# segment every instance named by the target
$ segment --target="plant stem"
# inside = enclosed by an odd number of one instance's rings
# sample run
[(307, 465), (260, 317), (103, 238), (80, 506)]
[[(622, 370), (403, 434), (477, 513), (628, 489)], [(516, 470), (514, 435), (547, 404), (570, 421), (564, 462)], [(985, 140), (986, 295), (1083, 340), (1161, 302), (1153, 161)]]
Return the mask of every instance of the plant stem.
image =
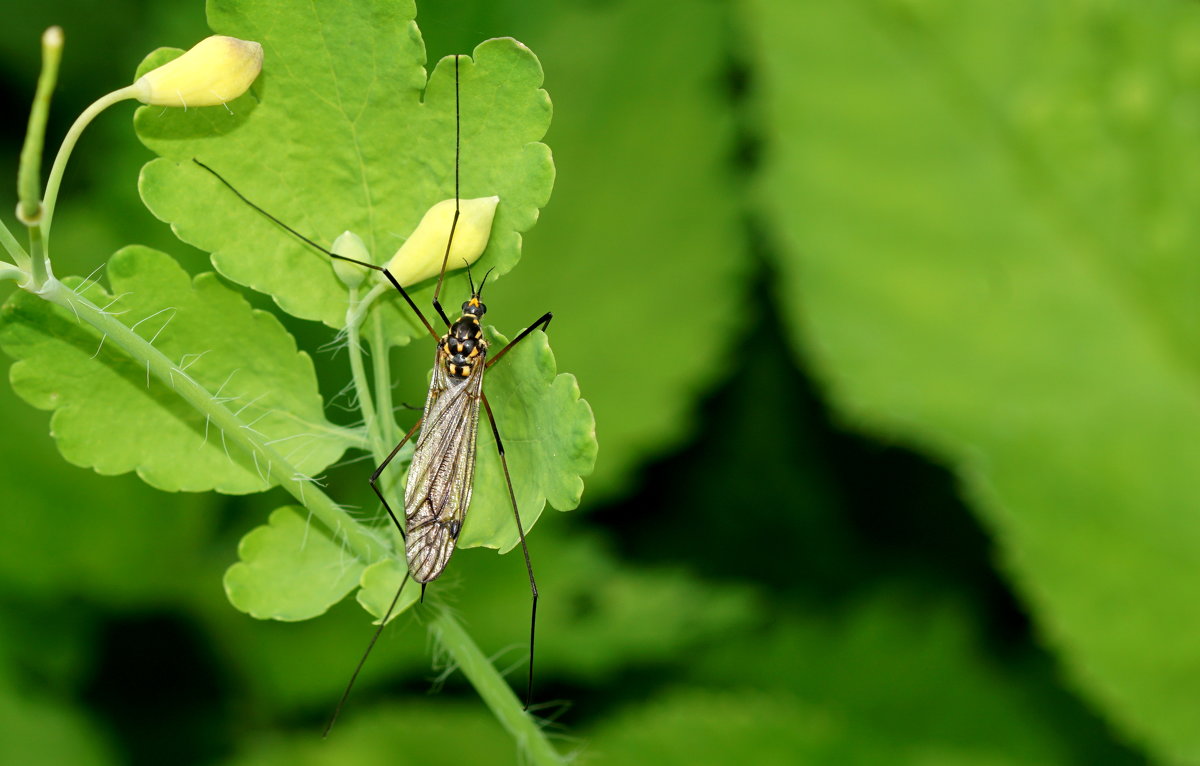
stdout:
[(276, 451), (250, 429), (234, 414), (151, 344), (111, 315), (51, 277), (37, 293), (40, 297), (67, 309), (115, 343), (136, 361), (148, 366), (150, 373), (161, 382), (168, 385), (182, 398), (224, 432), (228, 439), (251, 455), (257, 454), (266, 460), (268, 479), (273, 477), (320, 521), (338, 539), (342, 539), (358, 557), (369, 563), (392, 555), (390, 548), (375, 532), (359, 524), (340, 508), (313, 483), (297, 478), (301, 474)]
[(372, 337), (373, 365), (375, 376), (375, 392), (377, 399), (377, 410), (381, 433), (387, 443), (394, 444), (398, 439), (396, 432), (391, 389), (390, 344), (384, 331), (381, 313), (377, 311), (372, 313)]
[[(372, 315), (371, 345), (373, 357), (372, 362), (375, 378), (376, 410), (376, 421), (385, 446), (385, 452), (379, 459), (380, 465), (399, 439), (393, 410), (389, 345), (380, 313), (376, 310)], [(389, 466), (394, 469), (381, 476), (382, 492), (392, 500), (391, 504), (393, 508), (403, 508), (403, 502), (397, 503), (400, 473), (393, 468), (410, 461), (412, 452), (415, 447), (415, 440), (410, 440)], [(401, 493), (398, 498), (404, 499)], [(374, 294), (374, 290), (368, 297)]]
[(0, 244), (18, 264), (28, 269), (29, 257), (28, 253), (23, 249), (9, 229), (0, 221)]
[(39, 222), (41, 210), (41, 188), (40, 175), (46, 125), (52, 94), (56, 83), (63, 44), (63, 36), (61, 27), (54, 26), (46, 30), (42, 37), (42, 66), (30, 114), (25, 140), (21, 152), (18, 173), (18, 218), (27, 225), (34, 226)]
[[(123, 100), (134, 97), (134, 87), (131, 85), (106, 94), (86, 108), (73, 123), (65, 136), (57, 154), (48, 177), (41, 226), (46, 257), (49, 257), (49, 246), (50, 232), (60, 186), (67, 162), (82, 132), (98, 114), (108, 107)], [(34, 269), (38, 266), (35, 258)]]
[(20, 282), (26, 279), (28, 276), (27, 272), (11, 264), (4, 262), (0, 262), (0, 281), (6, 281), (10, 280)]
[(348, 354), (356, 396), (369, 436), (372, 453), (378, 465), (386, 458), (388, 450), (378, 419), (362, 358), (360, 325), (363, 315), (358, 310), (358, 288), (350, 288), (346, 327), (348, 346)]
[(430, 628), (504, 728), (513, 736), (522, 752), (527, 753), (533, 764), (565, 764), (566, 760), (553, 748), (535, 719), (524, 710), (512, 689), (449, 611), (443, 607), (432, 606), (433, 616)]
[(364, 298), (355, 305), (352, 305), (348, 311), (347, 318), (347, 326), (354, 325), (361, 326), (363, 320), (367, 311), (376, 299), (385, 293), (391, 290), (391, 286), (380, 281), (370, 290)]

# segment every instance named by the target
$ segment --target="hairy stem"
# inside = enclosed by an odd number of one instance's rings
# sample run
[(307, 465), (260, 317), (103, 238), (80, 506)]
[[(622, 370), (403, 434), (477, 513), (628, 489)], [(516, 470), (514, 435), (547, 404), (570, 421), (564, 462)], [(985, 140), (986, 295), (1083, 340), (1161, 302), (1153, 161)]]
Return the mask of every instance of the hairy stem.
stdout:
[(445, 608), (432, 606), (433, 616), (430, 628), (504, 728), (514, 737), (520, 749), (535, 764), (565, 764), (566, 760), (553, 748), (535, 719), (523, 709), (515, 693), (462, 627)]
[(372, 562), (391, 555), (390, 547), (374, 532), (351, 518), (313, 483), (297, 478), (300, 474), (286, 459), (249, 428), (244, 428), (246, 424), (156, 348), (113, 316), (105, 312), (55, 279), (51, 277), (37, 294), (44, 299), (67, 309), (111, 340), (133, 359), (146, 366), (155, 378), (171, 387), (182, 398), (224, 432), (229, 441), (250, 454), (266, 458), (268, 478), (273, 478), (305, 507), (338, 539), (342, 539), (353, 552), (364, 561)]

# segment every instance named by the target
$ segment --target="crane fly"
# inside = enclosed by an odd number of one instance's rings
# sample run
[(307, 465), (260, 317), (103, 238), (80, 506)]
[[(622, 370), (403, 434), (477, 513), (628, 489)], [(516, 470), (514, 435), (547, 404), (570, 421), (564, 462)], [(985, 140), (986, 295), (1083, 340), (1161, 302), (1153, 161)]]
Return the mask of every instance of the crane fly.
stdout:
[[(369, 483), (405, 541), (406, 574), (371, 639), (325, 729), (325, 735), (331, 730), (366, 660), (392, 614), (409, 579), (421, 584), (422, 601), (426, 586), (442, 574), (456, 546), (471, 501), (476, 461), (476, 441), (481, 404), (494, 437), (523, 553), (531, 591), (530, 654), (525, 701), (526, 710), (531, 701), (538, 592), (528, 548), (502, 440), (491, 406), (483, 389), (484, 373), (535, 330), (546, 330), (553, 315), (546, 312), (488, 359), (489, 346), (480, 323), (487, 309), (481, 297), (490, 269), (476, 288), (468, 270), (472, 294), (462, 305), (460, 317), (451, 323), (439, 299), (459, 218), (459, 163), (461, 148), (461, 105), (459, 89), (459, 57), (455, 57), (455, 209), (431, 306), (447, 329), (440, 335), (388, 268), (341, 255), (319, 245), (251, 201), (221, 175), (197, 159), (192, 160), (215, 177), (245, 203), (295, 237), (325, 255), (381, 273), (398, 292), (436, 343), (432, 377), (422, 415), (371, 475)], [(379, 485), (383, 472), (418, 431), (404, 495), (404, 523), (399, 520)]]

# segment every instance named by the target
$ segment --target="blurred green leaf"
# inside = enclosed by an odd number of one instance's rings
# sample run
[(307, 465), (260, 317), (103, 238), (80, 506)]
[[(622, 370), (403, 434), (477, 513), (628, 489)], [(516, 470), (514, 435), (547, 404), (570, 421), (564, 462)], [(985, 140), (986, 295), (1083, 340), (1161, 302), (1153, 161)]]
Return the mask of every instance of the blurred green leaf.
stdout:
[(587, 748), (611, 763), (708, 764), (715, 766), (751, 763), (763, 766), (828, 766), (875, 766), (882, 763), (910, 766), (1016, 766), (1029, 762), (994, 753), (965, 749), (937, 743), (893, 743), (880, 736), (869, 726), (831, 714), (786, 693), (751, 690), (732, 692), (677, 690), (631, 708), (597, 728)]
[[(146, 165), (139, 185), (146, 205), (185, 241), (211, 253), (217, 270), (237, 282), (269, 294), (290, 314), (341, 328), (345, 319), (347, 290), (334, 274), (327, 256), (313, 251), (245, 204), (190, 160), (196, 157), (223, 175), (242, 193), (276, 217), (326, 247), (346, 229), (360, 235), (378, 264), (390, 258), (432, 204), (455, 196), (455, 61), (441, 61), (426, 84), (424, 43), (413, 20), (414, 4), (368, 0), (339, 6), (335, 14), (279, 0), (223, 0), (209, 5), (209, 21), (216, 32), (261, 42), (265, 50), (264, 71), (250, 93), (223, 109), (164, 110), (157, 107), (140, 109), (135, 123), (143, 143), (165, 158)], [(458, 63), (463, 135), (459, 167), (462, 198), (501, 196), (488, 246), (476, 270), (507, 274), (520, 258), (521, 233), (531, 227), (548, 198), (555, 173), (548, 148), (538, 142), (549, 124), (551, 109), (538, 61), (528, 49), (511, 39), (486, 41)], [(397, 343), (423, 333), (398, 295), (389, 295), (388, 336)], [(444, 296), (467, 294), (467, 278), (460, 274), (447, 279)], [(433, 282), (412, 294), (418, 305), (429, 306)]]
[(513, 761), (513, 744), (496, 721), (477, 705), (465, 705), (431, 699), (419, 704), (379, 706), (367, 712), (348, 709), (329, 739), (322, 740), (307, 732), (287, 737), (258, 738), (248, 744), (244, 752), (226, 762), (227, 766), (314, 766), (426, 764), (504, 763)]
[(1198, 371), (1200, 332), (1194, 308), (1200, 285), (1195, 211), (1200, 201), (1195, 113), (1200, 106), (1200, 7), (1168, 2), (1086, 4), (909, 2), (880, 1), (792, 3), (758, 0), (747, 7), (761, 64), (770, 149), (761, 196), (782, 234), (780, 291), (801, 342), (841, 409), (861, 427), (919, 445), (954, 465), (1002, 549), (1003, 562), (1076, 681), (1113, 720), (1169, 760), (1200, 761), (1200, 732), (1193, 713), (1200, 702), (1200, 614), (1191, 606), (1200, 587), (1200, 531)]
[(46, 417), (22, 404), (8, 386), (0, 386), (0, 408), (5, 418), (5, 438), (0, 439), (0, 482), (7, 507), (14, 511), (0, 516), (0, 588), (25, 599), (51, 603), (64, 594), (79, 594), (96, 601), (120, 604), (158, 600), (182, 587), (181, 574), (194, 564), (215, 523), (211, 498), (160, 494), (131, 476), (114, 479), (64, 464), (52, 441), (46, 438)]
[(790, 691), (818, 709), (870, 732), (873, 740), (900, 748), (927, 745), (996, 754), (1017, 763), (1066, 763), (1069, 734), (1058, 715), (1047, 715), (1042, 708), (1051, 707), (1033, 693), (1013, 655), (1002, 665), (990, 655), (983, 636), (968, 618), (970, 611), (957, 603), (890, 588), (861, 599), (832, 615), (804, 614), (784, 603), (765, 631), (750, 631), (713, 645), (695, 665), (695, 678), (728, 686)]
[[(539, 601), (536, 681), (544, 674), (586, 683), (602, 683), (625, 669), (672, 664), (741, 630), (752, 631), (770, 610), (751, 586), (701, 579), (680, 566), (647, 566), (623, 560), (593, 533), (563, 531), (566, 524), (546, 524), (530, 542), (532, 561), (543, 596)], [(489, 652), (519, 643), (528, 624), (529, 590), (523, 560), (496, 561), (493, 557), (465, 554), (456, 559), (453, 570), (431, 587), (427, 598), (443, 600), (464, 616), (476, 640)]]
[(257, 528), (242, 538), (238, 548), (239, 562), (230, 567), (224, 578), (225, 591), (232, 605), (256, 618), (289, 621), (305, 620), (322, 614), (333, 604), (345, 597), (357, 584), (364, 567), (361, 561), (332, 539), (322, 525), (310, 523), (303, 507), (287, 506), (278, 509), (271, 514), (268, 524)]
[(805, 614), (785, 602), (763, 627), (740, 630), (688, 654), (690, 686), (629, 708), (594, 729), (589, 746), (615, 762), (740, 763), (751, 752), (756, 763), (1045, 764), (1139, 762), (1102, 741), (1080, 745), (1076, 738), (1103, 736), (1100, 728), (1073, 719), (1058, 697), (1047, 697), (1031, 684), (1018, 656), (998, 662), (961, 605), (895, 589), (876, 593), (833, 615)]
[(626, 488), (645, 459), (715, 426), (695, 412), (697, 395), (728, 371), (728, 351), (748, 312), (741, 289), (752, 265), (741, 220), (742, 188), (733, 160), (738, 149), (728, 70), (733, 42), (728, 6), (718, 2), (616, 0), (602, 3), (509, 2), (501, 11), (495, 2), (432, 4), (422, 14), (456, 17), (443, 24), (460, 35), (497, 13), (494, 30), (517, 29), (544, 61), (557, 111), (550, 137), (559, 171), (554, 199), (539, 224), (527, 237), (526, 261), (520, 277), (489, 287), (496, 322), (504, 328), (547, 309), (556, 312), (550, 333), (561, 368), (576, 373), (596, 414), (604, 447), (588, 487), (590, 501)]
[(105, 766), (118, 763), (105, 739), (92, 723), (79, 712), (65, 705), (37, 696), (19, 694), (5, 683), (0, 689), (0, 762), (8, 764), (71, 764), (75, 766)]
[[(54, 410), (50, 428), (65, 459), (103, 474), (118, 474), (133, 470), (150, 485), (165, 490), (248, 492), (265, 490), (267, 466), (255, 466), (249, 456), (225, 449), (221, 432), (146, 371), (66, 311), (26, 293), (15, 293), (3, 308), (0, 345), (17, 360), (9, 373), (15, 390), (36, 408)], [(325, 420), (312, 363), (273, 316), (253, 309), (209, 272), (192, 279), (167, 255), (134, 245), (113, 255), (107, 270), (113, 294), (90, 282), (80, 293), (97, 305), (115, 313), (199, 383), (238, 412), (249, 427), (266, 436), (305, 474), (315, 475), (340, 456), (348, 444), (344, 435)]]

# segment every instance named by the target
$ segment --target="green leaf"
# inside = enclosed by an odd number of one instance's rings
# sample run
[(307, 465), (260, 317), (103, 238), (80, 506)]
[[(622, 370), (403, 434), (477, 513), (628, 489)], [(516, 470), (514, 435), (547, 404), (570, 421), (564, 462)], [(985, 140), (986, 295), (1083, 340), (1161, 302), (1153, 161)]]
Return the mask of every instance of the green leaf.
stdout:
[(15, 764), (58, 763), (82, 766), (106, 766), (119, 762), (96, 726), (75, 710), (55, 701), (33, 697), (27, 693), (18, 693), (5, 682), (0, 688), (0, 761)]
[(333, 766), (337, 764), (354, 764), (358, 766), (390, 766), (397, 763), (446, 764), (510, 762), (514, 760), (512, 743), (496, 721), (477, 705), (465, 705), (432, 697), (417, 704), (387, 705), (365, 710), (352, 705), (347, 709), (330, 738), (324, 742), (306, 732), (286, 737), (256, 737), (247, 750), (228, 762), (228, 766)]
[[(146, 165), (139, 186), (147, 206), (185, 241), (210, 252), (219, 273), (269, 295), (288, 313), (340, 328), (345, 318), (347, 290), (334, 274), (328, 257), (306, 246), (245, 204), (191, 160), (196, 157), (217, 171), (256, 204), (325, 247), (346, 229), (360, 235), (378, 264), (390, 258), (432, 204), (455, 196), (455, 61), (443, 59), (426, 83), (424, 46), (415, 22), (413, 3), (373, 1), (340, 4), (336, 13), (279, 0), (229, 2), (210, 3), (209, 22), (217, 32), (262, 42), (265, 52), (264, 70), (250, 94), (222, 109), (165, 110), (157, 107), (139, 109), (135, 123), (142, 142), (164, 158)], [(476, 270), (495, 269), (494, 277), (510, 271), (520, 257), (521, 233), (530, 228), (549, 197), (554, 171), (548, 148), (538, 142), (548, 127), (551, 109), (538, 61), (528, 49), (509, 38), (487, 41), (459, 61), (462, 137), (459, 171), (461, 198), (500, 196), (489, 244)], [(390, 293), (387, 320), (390, 337), (398, 343), (422, 331), (406, 306)], [(467, 293), (466, 276), (456, 275), (446, 281), (446, 295)], [(429, 306), (433, 281), (413, 294), (418, 305)]]
[(838, 717), (783, 692), (765, 693), (755, 690), (717, 692), (709, 690), (686, 689), (664, 694), (623, 712), (595, 729), (593, 745), (615, 763), (653, 763), (667, 766), (703, 763), (715, 766), (745, 764), (749, 753), (753, 763), (765, 766), (827, 766), (873, 766), (884, 763), (902, 766), (1018, 766), (1029, 762), (994, 753), (935, 744), (895, 745), (878, 736), (870, 727)]
[[(404, 582), (407, 569), (401, 558), (390, 558), (375, 563), (365, 569), (362, 574), (357, 599), (364, 609), (381, 620), (391, 607), (389, 622), (420, 599), (422, 590), (419, 583), (414, 581)], [(403, 582), (404, 590), (399, 599), (395, 600)]]
[[(573, 374), (556, 374), (556, 363), (545, 333), (534, 331), (485, 373), (484, 391), (494, 411), (525, 532), (531, 531), (547, 502), (561, 512), (577, 508), (583, 491), (583, 477), (592, 472), (597, 452), (594, 417), (587, 401), (580, 398), (579, 388)], [(485, 411), (480, 415), (475, 492), (458, 541), (458, 547), (487, 546), (506, 552), (520, 543), (500, 459)], [(493, 354), (503, 348), (508, 341), (489, 327)]]
[[(958, 750), (990, 753), (1011, 763), (1069, 763), (1069, 738), (1058, 699), (1040, 695), (1028, 678), (1027, 659), (1013, 651), (999, 658), (972, 620), (971, 610), (955, 600), (894, 588), (861, 597), (829, 616), (792, 610), (779, 614), (769, 627), (728, 636), (692, 662), (693, 677), (710, 684), (789, 692), (869, 734), (873, 741), (894, 750)], [(1094, 762), (1117, 763), (1121, 760), (1108, 757)]]
[(0, 588), (35, 602), (53, 604), (70, 595), (123, 606), (148, 602), (158, 603), (184, 586), (183, 574), (191, 570), (217, 521), (211, 496), (164, 496), (132, 476), (113, 479), (64, 464), (52, 441), (46, 438), (46, 416), (24, 405), (6, 384), (0, 387), (0, 409), (5, 419), (4, 438), (0, 440), (0, 481), (7, 507), (21, 512), (0, 514)]
[[(521, 275), (489, 287), (493, 321), (506, 329), (546, 310), (556, 312), (550, 333), (560, 368), (577, 374), (601, 425), (604, 450), (588, 483), (589, 502), (627, 487), (642, 462), (713, 426), (695, 411), (697, 398), (729, 372), (729, 350), (753, 305), (746, 304), (745, 282), (753, 267), (743, 221), (743, 186), (730, 161), (738, 151), (737, 123), (727, 87), (732, 39), (729, 4), (665, 1), (616, 0), (602, 3), (519, 3), (521, 37), (537, 50), (554, 84), (555, 120), (552, 134), (556, 163), (564, 171), (556, 181), (554, 200), (527, 240)], [(422, 9), (423, 16), (455, 14), (444, 26), (471, 29), (495, 12), (493, 2), (455, 2)]]
[(267, 525), (258, 527), (243, 537), (238, 548), (240, 562), (230, 567), (224, 578), (225, 593), (234, 607), (256, 618), (289, 621), (306, 620), (324, 613), (356, 587), (365, 565), (332, 539), (322, 525), (311, 523), (302, 507), (286, 506), (273, 511)]
[(1193, 606), (1200, 587), (1200, 483), (1197, 296), (1200, 292), (1198, 146), (1190, 115), (1200, 108), (1200, 65), (1194, 53), (1200, 7), (1166, 2), (1093, 4), (825, 2), (802, 4), (760, 0), (749, 17), (757, 32), (772, 149), (761, 199), (782, 233), (780, 290), (797, 335), (843, 413), (860, 426), (925, 448), (956, 468), (1044, 637), (1059, 653), (1075, 682), (1124, 731), (1172, 762), (1200, 761), (1200, 733), (1193, 714), (1200, 704), (1200, 614)]
[[(267, 466), (255, 465), (252, 458), (223, 444), (222, 432), (131, 359), (67, 311), (23, 292), (14, 294), (5, 305), (0, 330), (0, 346), (17, 360), (9, 373), (14, 389), (34, 407), (54, 411), (50, 428), (65, 459), (109, 476), (135, 470), (150, 486), (169, 491), (257, 492), (266, 489)], [(264, 435), (305, 475), (315, 475), (338, 458), (348, 445), (347, 435), (326, 421), (310, 358), (296, 349), (293, 339), (272, 315), (254, 309), (210, 272), (191, 279), (168, 255), (136, 245), (119, 251), (107, 264), (112, 295), (92, 282), (83, 287), (80, 294), (119, 317), (176, 364), (180, 376), (188, 375), (241, 416), (247, 426)]]
[[(530, 541), (531, 557), (540, 588), (551, 594), (538, 600), (537, 677), (569, 679), (571, 683), (604, 683), (631, 667), (665, 666), (686, 657), (690, 674), (698, 652), (713, 644), (724, 644), (740, 633), (758, 635), (762, 621), (771, 619), (777, 609), (746, 585), (702, 579), (675, 565), (653, 567), (634, 565), (576, 523), (550, 518)], [(431, 585), (427, 599), (448, 598), (469, 625), (474, 638), (485, 651), (495, 651), (527, 638), (530, 592), (523, 561), (517, 555), (501, 560), (472, 551), (457, 555), (443, 578)]]

